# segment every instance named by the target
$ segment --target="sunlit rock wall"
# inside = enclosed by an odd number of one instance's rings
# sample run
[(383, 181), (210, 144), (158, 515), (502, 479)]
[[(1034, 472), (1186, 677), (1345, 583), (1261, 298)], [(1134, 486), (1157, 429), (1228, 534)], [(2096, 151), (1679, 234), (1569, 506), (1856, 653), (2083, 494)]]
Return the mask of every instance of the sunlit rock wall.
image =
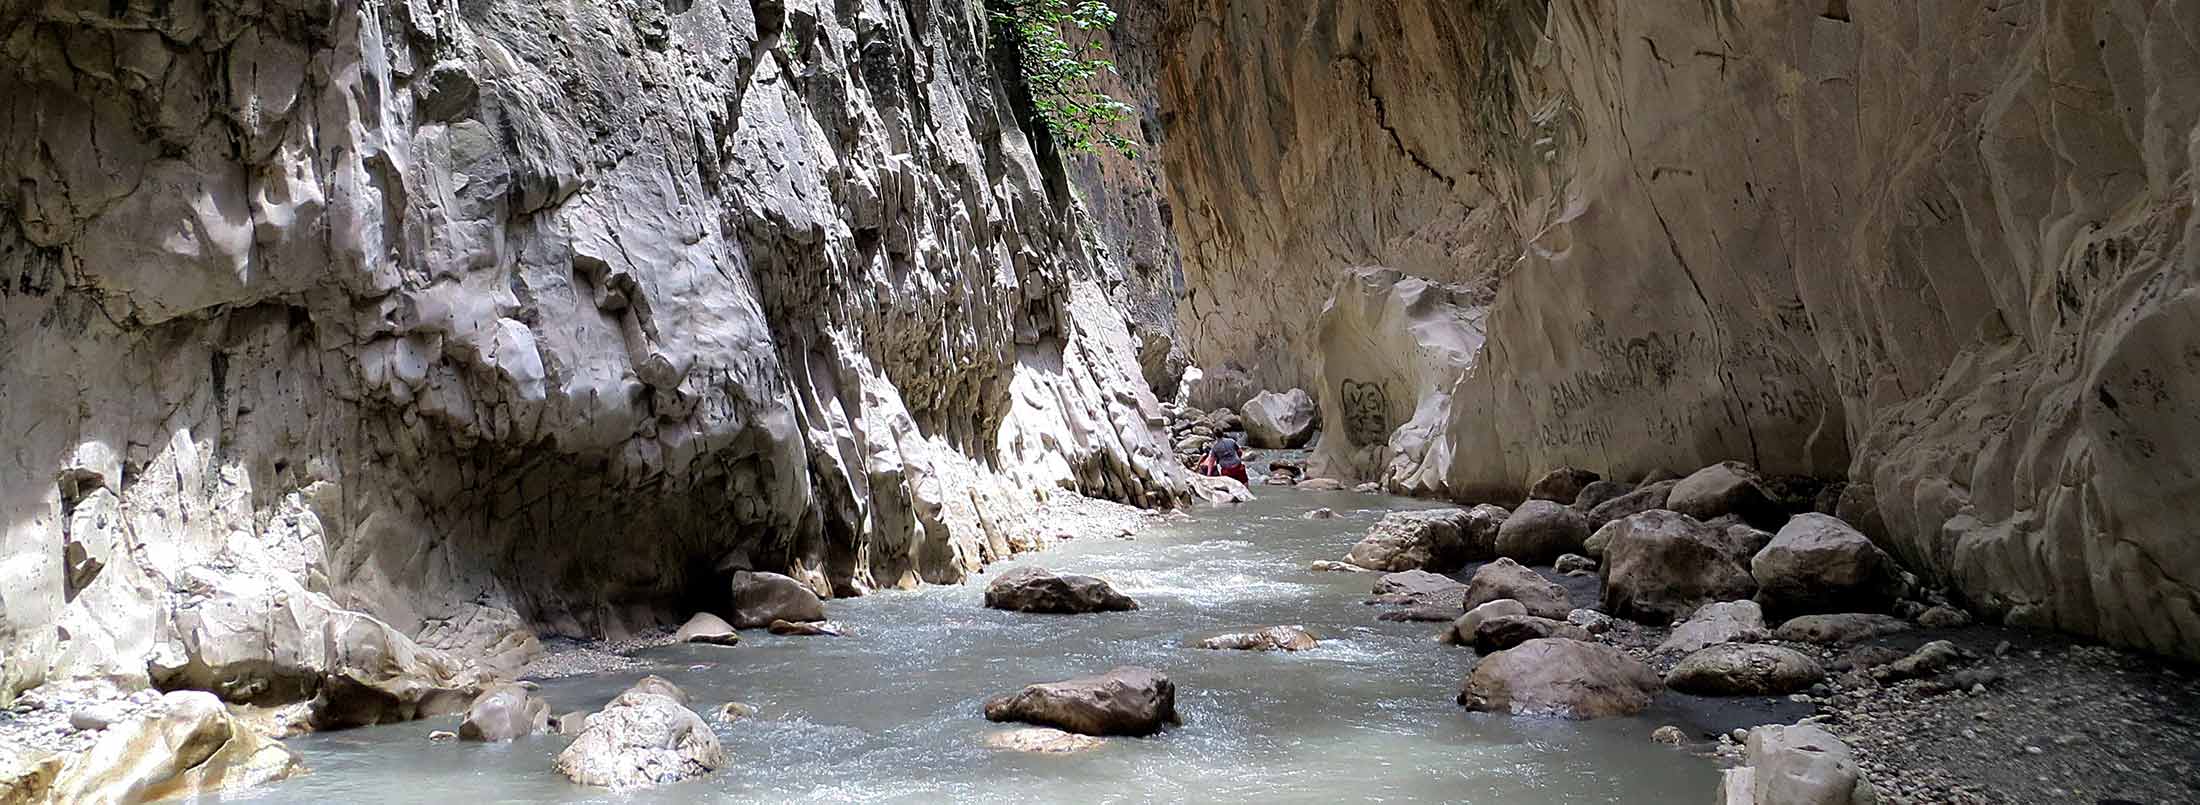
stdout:
[(1016, 123), (975, 3), (705, 0), (578, 3), (308, 0), (261, 3), (53, 3), (0, 8), (0, 477), (0, 700), (45, 676), (98, 675), (143, 682), (147, 656), (175, 643), (172, 614), (220, 593), (205, 575), (273, 574), (462, 657), (504, 652), (528, 632), (614, 636), (661, 623), (725, 594), (721, 574), (744, 566), (784, 570), (832, 592), (956, 580), (1037, 532), (1026, 513), (1054, 490), (1165, 504), (1182, 490), (1149, 423), (1157, 417), (1121, 307), (1121, 264)]
[(1549, 467), (1579, 465), (1621, 477), (1739, 458), (1770, 472), (1847, 477), (1874, 490), (1888, 546), (1992, 615), (2200, 657), (2200, 366), (2200, 258), (2191, 251), (2200, 71), (2200, 2), (2102, 3), (2071, 0), (1632, 3), (1612, 0), (1488, 3), (1176, 0), (1164, 101), (1179, 111), (1166, 154), (1189, 288), (1179, 314), (1198, 363), (1239, 362), (1276, 380), (1316, 382), (1337, 398), (1345, 377), (1322, 375), (1311, 320), (1342, 270), (1370, 264), (1491, 291), (1486, 345), (1450, 401), (1450, 489), (1520, 488)]

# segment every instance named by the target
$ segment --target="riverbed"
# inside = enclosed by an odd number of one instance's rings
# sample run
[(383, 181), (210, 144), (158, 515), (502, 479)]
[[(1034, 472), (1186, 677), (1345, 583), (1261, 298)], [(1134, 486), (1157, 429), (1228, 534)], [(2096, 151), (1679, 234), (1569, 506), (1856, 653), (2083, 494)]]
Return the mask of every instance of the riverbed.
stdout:
[[(678, 645), (640, 651), (641, 671), (543, 680), (553, 712), (597, 708), (646, 672), (683, 686), (699, 713), (731, 700), (753, 705), (757, 715), (728, 723), (712, 720), (734, 763), (704, 779), (649, 791), (614, 794), (575, 786), (551, 770), (552, 759), (569, 739), (545, 735), (499, 745), (429, 742), (430, 730), (456, 729), (456, 717), (306, 736), (290, 740), (310, 773), (236, 798), (248, 802), (496, 803), (503, 802), (1247, 802), (1695, 803), (1712, 801), (1719, 776), (1711, 760), (1650, 742), (1654, 728), (1686, 716), (1668, 702), (1641, 717), (1579, 722), (1467, 713), (1453, 700), (1475, 654), (1433, 640), (1443, 624), (1379, 622), (1365, 600), (1377, 573), (1312, 573), (1309, 562), (1336, 558), (1386, 512), (1433, 504), (1373, 495), (1260, 487), (1249, 505), (1195, 508), (1192, 519), (1161, 524), (1130, 539), (1085, 536), (989, 569), (989, 574), (1024, 565), (1103, 576), (1142, 604), (1136, 612), (1070, 616), (1021, 615), (981, 608), (983, 581), (829, 601), (828, 614), (853, 632), (847, 637), (780, 637), (749, 631), (737, 647)], [(1113, 738), (1097, 749), (1067, 755), (1031, 755), (987, 748), (985, 736), (1008, 727), (982, 718), (983, 701), (1027, 684), (1099, 672), (1120, 664), (1156, 667), (1176, 682), (1183, 725), (1153, 738)], [(1299, 653), (1206, 651), (1187, 647), (1197, 638), (1271, 624), (1302, 624), (1322, 640), (1318, 648)], [(1318, 506), (1335, 510), (1336, 519), (1304, 519)]]

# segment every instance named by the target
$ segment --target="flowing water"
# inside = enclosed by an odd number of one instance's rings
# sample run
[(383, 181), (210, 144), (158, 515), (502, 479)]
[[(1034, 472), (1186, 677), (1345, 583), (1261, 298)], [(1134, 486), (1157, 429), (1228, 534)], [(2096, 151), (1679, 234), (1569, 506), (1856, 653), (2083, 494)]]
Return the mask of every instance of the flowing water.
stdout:
[[(1685, 717), (1668, 705), (1642, 718), (1573, 722), (1467, 713), (1453, 701), (1474, 653), (1432, 641), (1441, 624), (1378, 622), (1364, 600), (1376, 575), (1309, 572), (1310, 561), (1336, 558), (1386, 511), (1429, 505), (1387, 497), (1263, 488), (1253, 504), (1198, 510), (1193, 520), (1150, 529), (1134, 540), (1086, 537), (993, 569), (1029, 564), (1104, 576), (1142, 603), (1139, 612), (1046, 617), (982, 609), (982, 582), (832, 601), (827, 612), (856, 633), (842, 638), (781, 638), (753, 631), (737, 647), (675, 646), (645, 651), (646, 671), (544, 681), (553, 713), (600, 706), (644, 673), (657, 673), (685, 688), (698, 712), (729, 700), (756, 706), (758, 716), (715, 726), (735, 762), (704, 779), (649, 791), (615, 794), (573, 786), (550, 768), (567, 739), (542, 736), (502, 745), (430, 743), (430, 729), (456, 729), (455, 717), (293, 738), (311, 773), (250, 794), (258, 802), (494, 803), (499, 802), (1237, 802), (1442, 801), (1483, 803), (1710, 803), (1718, 776), (1710, 761), (1649, 742), (1656, 725)], [(1148, 739), (1114, 738), (1098, 749), (1067, 755), (1032, 755), (988, 749), (984, 737), (1003, 728), (980, 715), (985, 699), (1017, 688), (1132, 664), (1162, 669), (1177, 684), (1182, 726)], [(1300, 653), (1207, 651), (1186, 647), (1199, 637), (1271, 624), (1302, 624), (1322, 639), (1319, 648)], [(1306, 520), (1300, 515), (1319, 505), (1337, 510), (1334, 520)]]

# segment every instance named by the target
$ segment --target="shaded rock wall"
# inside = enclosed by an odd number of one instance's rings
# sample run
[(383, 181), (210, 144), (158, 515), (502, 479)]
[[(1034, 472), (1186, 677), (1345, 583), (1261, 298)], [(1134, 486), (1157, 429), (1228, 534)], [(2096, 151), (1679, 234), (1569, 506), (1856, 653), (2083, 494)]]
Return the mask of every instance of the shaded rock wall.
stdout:
[(2198, 2), (1782, 2), (1634, 3), (1594, 0), (1507, 3), (1241, 2), (1177, 0), (1164, 100), (1180, 113), (1166, 153), (1189, 290), (1179, 315), (1199, 363), (1237, 361), (1279, 382), (1314, 382), (1317, 353), (1305, 327), (1341, 270), (1371, 264), (1490, 291), (1486, 346), (1451, 398), (1449, 489), (1519, 489), (1548, 467), (1580, 465), (1621, 477), (1742, 458), (1769, 472), (1848, 477), (1875, 490), (1886, 544), (1990, 613), (2200, 657), (2200, 551), (2194, 551), (2200, 407), (2200, 258), (2191, 251), (2195, 136)]
[[(1024, 515), (1053, 489), (1165, 504), (1184, 489), (1149, 423), (1157, 416), (1119, 300), (1136, 294), (1102, 235), (1155, 228), (1153, 205), (1116, 212), (1097, 230), (1035, 158), (989, 55), (982, 7), (963, 3), (789, 0), (580, 3), (296, 0), (255, 4), (23, 3), (0, 11), (0, 288), (0, 546), (0, 700), (47, 675), (102, 675), (142, 683), (148, 656), (178, 642), (172, 613), (221, 594), (197, 570), (275, 574), (460, 657), (503, 652), (526, 630), (611, 636), (662, 623), (723, 593), (722, 572), (743, 567), (784, 570), (832, 592), (958, 579), (1035, 532)], [(1088, 176), (1086, 196), (1120, 192), (1106, 173)]]

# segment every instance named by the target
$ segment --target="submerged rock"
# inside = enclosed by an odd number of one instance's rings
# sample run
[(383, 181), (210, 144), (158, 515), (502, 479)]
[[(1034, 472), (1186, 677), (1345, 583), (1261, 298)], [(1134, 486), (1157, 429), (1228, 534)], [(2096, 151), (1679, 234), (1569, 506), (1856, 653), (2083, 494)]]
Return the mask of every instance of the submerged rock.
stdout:
[(771, 634), (782, 636), (821, 636), (838, 637), (845, 634), (839, 626), (831, 622), (795, 622), (780, 620), (774, 622), (767, 628)]
[(1699, 650), (1682, 659), (1666, 676), (1665, 684), (1676, 691), (1705, 696), (1778, 696), (1805, 691), (1825, 678), (1826, 672), (1814, 659), (1790, 649), (1764, 644), (1721, 643)]
[(1300, 625), (1280, 625), (1267, 627), (1253, 632), (1225, 634), (1200, 640), (1197, 646), (1202, 649), (1267, 651), (1271, 650), (1298, 651), (1314, 648), (1318, 641)]
[(1551, 716), (1576, 719), (1591, 719), (1638, 714), (1646, 708), (1663, 683), (1648, 667), (1612, 646), (1561, 638), (1531, 640), (1517, 647), (1484, 657), (1467, 678), (1457, 701), (1470, 710), (1529, 716)]
[(677, 642), (709, 644), (730, 646), (739, 643), (739, 637), (732, 625), (715, 615), (708, 613), (697, 613), (676, 631), (674, 638)]
[(1562, 586), (1507, 558), (1501, 558), (1478, 569), (1467, 584), (1462, 609), (1469, 610), (1498, 599), (1512, 599), (1521, 603), (1529, 614), (1544, 618), (1563, 619), (1572, 611), (1569, 595)]
[(821, 599), (809, 587), (790, 577), (775, 573), (745, 571), (735, 574), (731, 583), (735, 613), (734, 625), (740, 628), (766, 628), (775, 620), (800, 621), (824, 621), (826, 617)]
[(1095, 577), (1075, 574), (1057, 574), (1042, 568), (1024, 567), (1003, 574), (989, 583), (984, 594), (984, 605), (989, 608), (1044, 614), (1074, 614), (1136, 610), (1139, 606), (1135, 600), (1117, 591), (1106, 581)]
[(553, 768), (577, 784), (604, 788), (627, 789), (674, 783), (696, 778), (726, 765), (729, 760), (715, 733), (701, 717), (671, 697), (642, 690), (629, 690), (586, 719), (586, 726), (572, 744), (557, 755)]
[(987, 736), (986, 745), (991, 749), (1043, 754), (1063, 754), (1083, 751), (1103, 745), (1106, 739), (1045, 727), (1027, 727), (996, 732)]
[(1330, 560), (1318, 560), (1310, 564), (1309, 570), (1316, 572), (1375, 572), (1368, 569), (1352, 563)]
[(1146, 736), (1180, 722), (1175, 707), (1175, 687), (1165, 675), (1150, 669), (1126, 666), (1095, 676), (1031, 685), (1014, 694), (998, 697), (985, 703), (985, 716), (993, 722), (1016, 721), (1059, 728), (1070, 732), (1095, 736), (1119, 735)]

